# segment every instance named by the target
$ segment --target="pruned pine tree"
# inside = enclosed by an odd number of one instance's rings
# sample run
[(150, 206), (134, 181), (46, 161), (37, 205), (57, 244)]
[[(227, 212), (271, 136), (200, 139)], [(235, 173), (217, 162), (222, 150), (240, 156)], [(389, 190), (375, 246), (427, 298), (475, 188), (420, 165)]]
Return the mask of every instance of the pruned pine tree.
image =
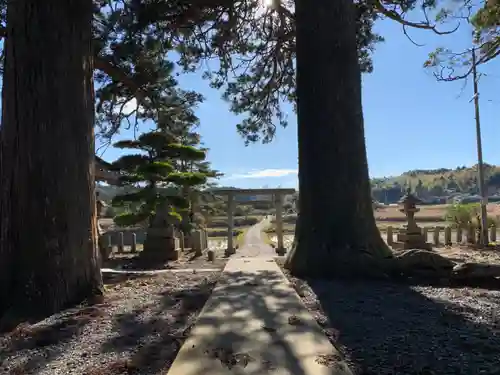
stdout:
[[(179, 159), (174, 161), (175, 169), (181, 172), (200, 173), (206, 176), (207, 180), (204, 184), (195, 186), (184, 186), (180, 194), (189, 201), (189, 209), (180, 210), (182, 219), (178, 227), (186, 236), (200, 224), (195, 221), (196, 213), (207, 213), (210, 209), (203, 198), (208, 194), (211, 194), (206, 190), (216, 185), (216, 180), (222, 176), (222, 173), (212, 168), (211, 163), (207, 160), (193, 160)], [(206, 153), (210, 150), (202, 145), (201, 136), (197, 130), (200, 122), (192, 114), (184, 110), (174, 109), (163, 114), (157, 126), (161, 130), (170, 132), (176, 136), (179, 143), (185, 146), (194, 147)]]
[[(180, 144), (179, 139), (166, 131), (156, 130), (141, 135), (135, 140), (125, 140), (117, 142), (113, 145), (118, 148), (136, 150), (137, 153), (125, 155), (112, 163), (112, 168), (121, 172), (120, 180), (122, 184), (135, 187), (136, 191), (126, 194), (119, 194), (113, 198), (112, 205), (117, 206), (133, 203), (139, 207), (136, 211), (124, 213), (113, 218), (116, 224), (122, 226), (127, 226), (139, 224), (146, 224), (150, 230), (148, 236), (153, 234), (155, 229), (165, 229), (179, 223), (182, 219), (182, 212), (190, 209), (190, 201), (181, 195), (184, 189), (200, 186), (206, 183), (208, 175), (199, 171), (186, 171), (180, 170), (179, 165), (184, 162), (192, 162), (205, 160), (206, 152), (192, 146)], [(158, 245), (149, 237), (145, 244), (144, 252), (153, 252), (158, 251)]]

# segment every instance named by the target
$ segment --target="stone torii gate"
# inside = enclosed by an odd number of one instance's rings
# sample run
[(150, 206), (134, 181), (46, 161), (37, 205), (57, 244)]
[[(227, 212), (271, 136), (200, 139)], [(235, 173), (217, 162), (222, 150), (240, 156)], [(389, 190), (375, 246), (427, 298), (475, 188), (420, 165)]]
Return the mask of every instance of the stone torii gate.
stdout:
[(232, 237), (234, 226), (234, 220), (235, 196), (240, 195), (273, 195), (276, 211), (276, 220), (275, 229), (277, 237), (277, 245), (276, 252), (282, 256), (286, 252), (283, 241), (283, 200), (284, 196), (293, 194), (297, 191), (292, 188), (265, 188), (263, 189), (223, 189), (214, 191), (213, 193), (218, 196), (223, 195), (227, 195), (228, 227), (228, 246), (227, 253), (230, 254), (234, 253), (233, 235)]

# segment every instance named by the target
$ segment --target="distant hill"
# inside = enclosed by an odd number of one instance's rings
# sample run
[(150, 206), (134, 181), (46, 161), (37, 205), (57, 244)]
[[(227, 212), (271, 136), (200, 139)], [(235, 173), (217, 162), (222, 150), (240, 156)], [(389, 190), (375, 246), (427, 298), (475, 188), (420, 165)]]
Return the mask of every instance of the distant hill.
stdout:
[[(414, 170), (406, 172), (399, 176), (383, 178), (376, 178), (371, 181), (373, 198), (380, 202), (389, 203), (393, 203), (399, 200), (404, 194), (407, 188), (409, 188), (422, 199), (434, 200), (460, 194), (479, 194), (479, 189), (477, 175), (477, 165), (470, 167), (461, 166), (454, 169), (449, 169), (443, 168), (431, 170)], [(500, 191), (500, 166), (485, 164), (484, 166), (486, 187), (490, 196)]]
[[(382, 178), (376, 178), (371, 180), (373, 199), (382, 203), (395, 203), (403, 196), (408, 188), (419, 197), (430, 202), (445, 201), (449, 198), (461, 194), (478, 194), (479, 190), (477, 176), (477, 165), (470, 167), (463, 166), (452, 169), (443, 168), (431, 170), (421, 169), (408, 171), (398, 176)], [(485, 164), (485, 180), (489, 195), (497, 194), (500, 190), (500, 166)], [(97, 190), (100, 194), (100, 198), (108, 202), (117, 194), (123, 191), (123, 187), (98, 185)], [(210, 192), (215, 193), (219, 189), (238, 189), (230, 186), (217, 186), (209, 189)]]

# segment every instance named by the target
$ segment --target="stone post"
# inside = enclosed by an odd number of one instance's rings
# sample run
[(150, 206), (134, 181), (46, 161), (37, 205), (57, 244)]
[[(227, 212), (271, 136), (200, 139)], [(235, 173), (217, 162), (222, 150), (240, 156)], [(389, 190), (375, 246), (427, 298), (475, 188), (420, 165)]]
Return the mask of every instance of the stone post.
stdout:
[(207, 231), (202, 229), (203, 230), (200, 230), (201, 235), (202, 239), (203, 249), (208, 249), (208, 235)]
[(458, 225), (456, 229), (457, 232), (456, 236), (456, 240), (458, 244), (462, 243), (463, 237), (463, 231), (461, 225)]
[(215, 259), (215, 252), (212, 250), (208, 250), (207, 253), (207, 259), (209, 262), (213, 262)]
[(101, 256), (101, 260), (104, 261), (108, 260), (113, 250), (112, 239), (110, 234), (105, 234), (107, 235), (101, 235), (98, 242), (99, 244), (99, 248)]
[(234, 224), (234, 197), (233, 193), (228, 193), (227, 197), (227, 201), (228, 223), (228, 235), (226, 255), (229, 255), (234, 254), (233, 236)]
[(136, 233), (132, 233), (131, 235), (132, 239), (131, 248), (131, 252), (133, 253), (137, 252), (137, 238)]
[(393, 232), (393, 228), (392, 226), (388, 226), (386, 231), (387, 243), (390, 247), (391, 246), (394, 244)]
[(286, 255), (286, 250), (284, 246), (283, 235), (283, 197), (281, 193), (276, 193), (275, 196), (276, 218), (275, 223), (275, 229), (277, 237), (277, 245), (276, 252), (280, 255)]
[(202, 231), (200, 230), (194, 230), (196, 231), (192, 231), (191, 236), (192, 250), (194, 250), (196, 256), (201, 256), (204, 249), (203, 246), (203, 238)]
[(450, 246), (452, 245), (451, 232), (451, 227), (447, 226), (444, 230), (444, 242), (445, 246)]
[(123, 232), (119, 232), (118, 235), (118, 247), (117, 252), (119, 253), (123, 253), (124, 251), (124, 236)]
[(490, 228), (490, 241), (494, 243), (496, 242), (496, 238), (497, 230), (496, 224), (492, 224), (492, 226)]
[(185, 250), (185, 237), (183, 232), (181, 231), (180, 230), (179, 237), (179, 242), (181, 251), (184, 252)]
[(439, 246), (440, 242), (439, 240), (440, 234), (440, 228), (438, 227), (434, 227), (433, 236), (433, 241), (435, 246)]
[(467, 243), (470, 244), (475, 244), (476, 242), (475, 234), (475, 230), (474, 226), (472, 222), (471, 221), (468, 225), (467, 232)]
[(110, 254), (111, 253), (113, 248), (112, 239), (111, 235), (107, 234), (106, 236), (107, 240), (106, 243), (107, 241), (107, 246), (110, 250)]
[(425, 242), (426, 241), (427, 243), (428, 239), (428, 227), (423, 227), (422, 230), (422, 236)]

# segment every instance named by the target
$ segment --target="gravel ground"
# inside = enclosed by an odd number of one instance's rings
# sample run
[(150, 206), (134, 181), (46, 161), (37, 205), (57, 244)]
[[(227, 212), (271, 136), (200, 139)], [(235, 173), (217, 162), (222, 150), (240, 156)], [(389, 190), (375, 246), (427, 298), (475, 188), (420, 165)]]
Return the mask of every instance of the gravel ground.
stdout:
[(356, 375), (446, 375), (478, 375), (483, 374), (500, 375), (500, 292), (482, 289), (410, 286), (383, 282), (305, 281), (288, 276), (306, 305), (314, 315), (332, 342), (344, 355)]
[[(196, 256), (194, 252), (190, 250), (185, 251), (180, 253), (178, 261), (170, 261), (162, 265), (155, 263), (151, 265), (156, 269), (223, 269), (228, 260), (225, 256), (225, 251), (220, 249), (211, 250), (214, 251), (214, 261), (208, 261), (207, 256), (208, 250), (204, 250), (201, 256)], [(119, 254), (113, 253), (110, 259), (106, 260), (103, 265), (104, 268), (139, 270), (148, 269), (148, 267), (141, 262), (138, 253), (124, 252), (126, 253)]]
[(106, 287), (107, 292), (105, 303), (92, 306), (83, 306), (62, 312), (34, 325), (19, 326), (16, 330), (6, 335), (0, 335), (0, 374), (24, 375), (29, 374), (48, 375), (71, 374), (80, 375), (165, 374), (170, 366), (184, 340), (195, 321), (199, 312), (208, 298), (220, 273), (188, 273), (164, 274), (158, 276), (136, 277), (117, 275), (107, 280)]

